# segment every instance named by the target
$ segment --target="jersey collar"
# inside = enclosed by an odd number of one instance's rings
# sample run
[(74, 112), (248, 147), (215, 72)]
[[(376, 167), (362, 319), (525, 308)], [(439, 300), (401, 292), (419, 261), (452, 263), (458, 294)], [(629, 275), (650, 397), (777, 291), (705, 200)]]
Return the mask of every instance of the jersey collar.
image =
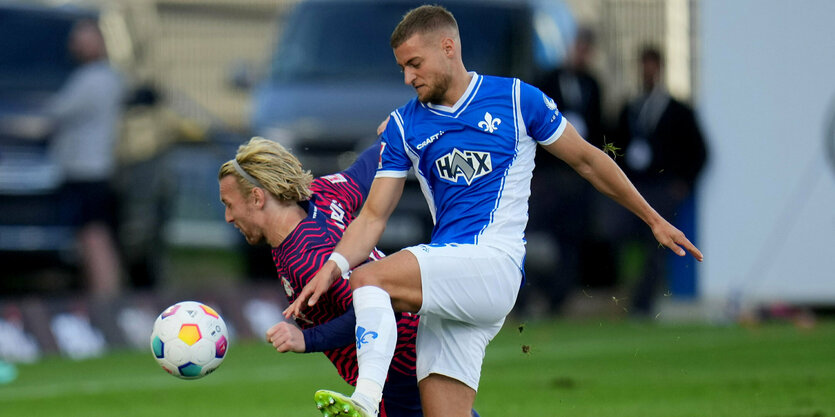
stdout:
[(438, 105), (430, 103), (422, 103), (420, 104), (434, 113), (445, 116), (458, 117), (463, 112), (474, 97), (481, 83), (482, 78), (476, 72), (472, 71), (468, 73), (472, 76), (470, 82), (465, 92), (452, 107), (442, 105)]

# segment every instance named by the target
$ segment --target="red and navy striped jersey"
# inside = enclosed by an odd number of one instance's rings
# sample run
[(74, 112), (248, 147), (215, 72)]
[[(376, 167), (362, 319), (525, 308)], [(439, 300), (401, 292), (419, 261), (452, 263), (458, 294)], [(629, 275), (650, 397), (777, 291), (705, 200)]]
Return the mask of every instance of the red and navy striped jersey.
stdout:
[[(376, 171), (379, 157), (378, 145), (363, 153), (351, 167), (339, 173), (317, 178), (311, 184), (312, 198), (306, 202), (307, 215), (278, 247), (273, 248), (272, 254), (278, 275), (281, 280), (290, 303), (295, 300), (296, 296), (323, 265), (341, 238), (347, 225), (353, 220), (364, 202)], [(349, 280), (338, 279), (316, 305), (307, 309), (302, 317), (296, 320), (302, 329), (314, 327), (335, 319), (345, 313), (352, 304), (352, 295)], [(390, 369), (409, 376), (415, 375), (415, 346), (418, 316), (398, 313), (398, 336), (397, 345)], [(351, 343), (343, 347), (324, 351), (345, 381), (352, 385), (356, 383), (358, 369), (355, 344)], [(378, 259), (384, 255), (375, 248), (368, 260)]]

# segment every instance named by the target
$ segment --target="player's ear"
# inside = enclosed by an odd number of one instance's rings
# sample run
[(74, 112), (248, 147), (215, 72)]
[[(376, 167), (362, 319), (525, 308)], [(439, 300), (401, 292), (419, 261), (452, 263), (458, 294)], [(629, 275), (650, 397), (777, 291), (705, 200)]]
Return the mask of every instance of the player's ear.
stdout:
[(250, 195), (254, 204), (255, 204), (256, 208), (261, 208), (265, 205), (266, 201), (266, 194), (265, 190), (259, 187), (253, 187)]
[(453, 38), (448, 36), (443, 36), (441, 42), (441, 46), (444, 53), (448, 57), (452, 56), (455, 52), (455, 42)]

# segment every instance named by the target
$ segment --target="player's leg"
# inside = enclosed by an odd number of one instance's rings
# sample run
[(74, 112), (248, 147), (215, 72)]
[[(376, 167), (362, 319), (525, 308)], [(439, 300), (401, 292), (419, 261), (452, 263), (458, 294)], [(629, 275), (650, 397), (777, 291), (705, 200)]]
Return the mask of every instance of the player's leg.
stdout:
[(394, 311), (417, 313), (421, 307), (423, 298), (420, 266), (415, 256), (409, 249), (405, 249), (374, 262), (367, 263), (353, 270), (350, 280), (353, 291), (366, 286), (377, 286), (389, 294)]
[(428, 417), (468, 417), (472, 415), (472, 409), (478, 387), (483, 359), (486, 346), (500, 330), (504, 320), (502, 319), (492, 325), (476, 326), (472, 324), (454, 320), (445, 319), (429, 315), (422, 315), (419, 325), (417, 347), (417, 372), (424, 415)]
[(351, 281), (356, 322), (356, 343), (359, 372), (355, 391), (350, 398), (327, 391), (316, 394), (317, 405), (321, 405), (321, 409), (331, 413), (335, 411), (350, 415), (356, 411), (358, 416), (376, 415), (382, 396), (382, 392), (397, 342), (397, 328), (394, 314), (393, 303), (401, 311), (418, 311), (422, 298), (419, 266), (413, 254), (406, 251), (401, 251), (380, 260), (366, 264), (352, 272)]
[(419, 386), (421, 394), (423, 413), (424, 417), (472, 417), (472, 408), (477, 392), (465, 384), (452, 378), (438, 374), (432, 374), (419, 382)]
[(415, 251), (422, 273), (423, 297), (417, 342), (417, 373), (425, 415), (429, 417), (452, 416), (468, 417), (472, 415), (472, 406), (477, 390), (486, 346), (500, 330), (506, 316), (513, 306), (521, 283), (521, 271), (508, 255), (493, 249), (468, 245), (432, 247)]

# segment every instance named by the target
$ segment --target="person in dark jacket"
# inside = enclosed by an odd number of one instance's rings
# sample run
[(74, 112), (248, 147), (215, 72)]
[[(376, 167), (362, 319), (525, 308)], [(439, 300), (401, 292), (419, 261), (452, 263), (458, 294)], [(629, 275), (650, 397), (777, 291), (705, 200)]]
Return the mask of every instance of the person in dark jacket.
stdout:
[[(642, 93), (624, 106), (621, 112), (613, 144), (619, 149), (617, 160), (638, 189), (662, 216), (676, 223), (679, 208), (692, 195), (698, 178), (707, 160), (707, 151), (703, 135), (694, 112), (691, 107), (671, 96), (661, 81), (663, 58), (660, 50), (652, 46), (646, 46), (640, 53), (640, 71), (642, 79)], [(653, 307), (653, 299), (666, 276), (665, 253), (654, 246), (640, 245), (642, 250), (643, 268), (631, 298), (633, 312), (637, 314), (650, 314)], [(628, 217), (626, 212), (603, 210), (604, 228), (611, 230), (608, 234), (623, 245), (633, 244), (632, 240), (647, 242), (640, 234), (644, 231)]]
[[(538, 293), (545, 294), (550, 312), (557, 313), (561, 311), (565, 301), (575, 287), (594, 280), (586, 275), (593, 269), (584, 264), (584, 260), (599, 257), (599, 251), (591, 250), (596, 238), (589, 233), (591, 218), (591, 205), (595, 198), (595, 189), (565, 163), (540, 151), (535, 158), (536, 166), (531, 184), (530, 217), (526, 233), (531, 244), (546, 238), (555, 246), (557, 263), (556, 269), (546, 262), (540, 262), (533, 251), (526, 260), (527, 275)], [(545, 74), (536, 84), (545, 94), (554, 99), (565, 116), (585, 139), (597, 148), (602, 148), (604, 142), (601, 112), (601, 87), (591, 68), (596, 42), (594, 31), (582, 26), (577, 32), (568, 57), (564, 65)], [(561, 220), (570, 217), (570, 223)], [(549, 251), (549, 259), (554, 256)]]

